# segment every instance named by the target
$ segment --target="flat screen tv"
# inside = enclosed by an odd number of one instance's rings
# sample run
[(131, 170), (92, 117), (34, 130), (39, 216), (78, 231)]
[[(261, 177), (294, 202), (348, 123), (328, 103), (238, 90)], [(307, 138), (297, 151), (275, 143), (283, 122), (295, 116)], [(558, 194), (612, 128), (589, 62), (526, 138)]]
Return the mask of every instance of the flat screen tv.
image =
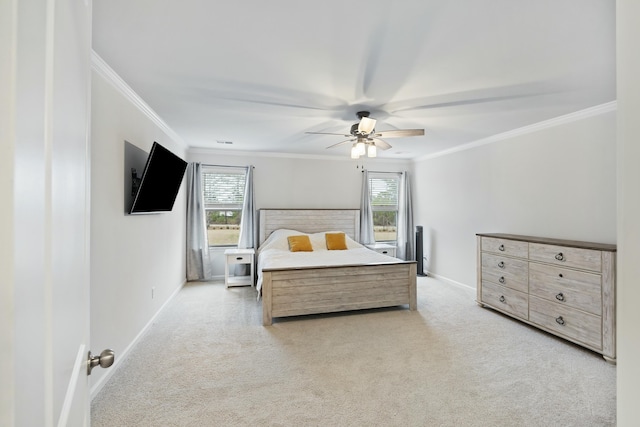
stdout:
[(187, 165), (187, 163), (155, 141), (150, 152), (131, 208), (129, 214), (145, 214), (171, 211), (181, 184)]

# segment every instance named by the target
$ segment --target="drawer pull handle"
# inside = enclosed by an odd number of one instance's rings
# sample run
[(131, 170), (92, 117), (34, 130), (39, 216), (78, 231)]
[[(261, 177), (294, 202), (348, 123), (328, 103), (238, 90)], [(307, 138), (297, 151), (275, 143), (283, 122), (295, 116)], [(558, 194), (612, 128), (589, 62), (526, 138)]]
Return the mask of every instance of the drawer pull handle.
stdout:
[(559, 253), (555, 255), (555, 259), (559, 261), (564, 261), (565, 259), (565, 258), (562, 252)]
[(505, 277), (503, 276), (502, 275), (499, 279), (499, 283), (504, 284), (506, 281)]
[(236, 257), (236, 260), (241, 260), (244, 258), (242, 257)]
[(563, 293), (560, 293), (555, 296), (555, 298), (559, 301), (565, 301), (565, 297), (564, 297)]
[(504, 269), (505, 267), (505, 263), (502, 261), (501, 260), (498, 264), (498, 267)]
[(500, 302), (505, 303), (506, 301), (505, 297), (502, 295), (501, 296), (499, 299)]
[(503, 244), (502, 244), (498, 247), (499, 251), (505, 251), (505, 248)]
[(383, 253), (381, 254), (386, 254), (389, 252), (385, 250), (381, 252)]
[(561, 317), (563, 316), (560, 316), (554, 320), (560, 325), (565, 325), (565, 320)]
[(563, 278), (563, 274), (561, 272), (559, 275), (560, 278)]

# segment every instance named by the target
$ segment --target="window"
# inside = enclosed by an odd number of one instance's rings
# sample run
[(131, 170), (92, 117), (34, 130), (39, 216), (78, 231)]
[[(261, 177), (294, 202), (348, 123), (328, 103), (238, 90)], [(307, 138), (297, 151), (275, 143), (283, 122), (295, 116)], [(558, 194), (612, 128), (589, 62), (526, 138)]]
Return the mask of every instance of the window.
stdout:
[(395, 242), (397, 239), (397, 230), (399, 182), (400, 175), (396, 173), (369, 173), (369, 180), (370, 196), (373, 216), (374, 234), (376, 242)]
[(222, 168), (210, 167), (203, 167), (202, 177), (203, 181), (204, 203), (208, 241), (209, 246), (236, 246), (239, 239), (241, 217), (244, 198), (246, 175), (245, 168), (226, 167)]

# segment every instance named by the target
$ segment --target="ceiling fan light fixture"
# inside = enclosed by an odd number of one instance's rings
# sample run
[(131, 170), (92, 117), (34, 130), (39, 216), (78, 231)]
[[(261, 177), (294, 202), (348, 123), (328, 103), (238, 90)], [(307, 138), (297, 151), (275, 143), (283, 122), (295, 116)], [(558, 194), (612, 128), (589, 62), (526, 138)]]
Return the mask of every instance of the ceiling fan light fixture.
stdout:
[[(425, 133), (424, 129), (400, 129), (384, 131), (376, 131), (375, 126), (377, 122), (375, 119), (369, 118), (369, 111), (359, 111), (356, 115), (360, 119), (358, 123), (351, 125), (349, 133), (350, 135), (344, 134), (347, 137), (351, 136), (351, 138), (332, 145), (325, 148), (331, 148), (352, 142), (350, 154), (351, 159), (358, 159), (363, 156), (371, 158), (377, 157), (377, 149), (387, 150), (393, 147), (382, 138), (394, 138), (416, 136), (423, 136)], [(343, 134), (320, 132), (305, 132), (312, 134), (335, 135), (343, 135)]]
[(368, 135), (373, 132), (375, 128), (376, 121), (377, 120), (366, 117), (362, 117), (359, 123), (358, 128), (359, 133), (366, 135)]
[(360, 155), (358, 151), (356, 144), (355, 143), (352, 147), (351, 152), (351, 158), (354, 159), (359, 159)]

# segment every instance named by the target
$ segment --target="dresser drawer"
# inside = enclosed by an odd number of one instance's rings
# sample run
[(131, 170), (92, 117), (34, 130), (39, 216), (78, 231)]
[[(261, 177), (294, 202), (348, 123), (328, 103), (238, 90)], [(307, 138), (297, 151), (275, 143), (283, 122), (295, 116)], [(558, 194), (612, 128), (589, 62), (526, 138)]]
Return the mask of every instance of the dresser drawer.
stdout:
[(601, 275), (545, 265), (530, 263), (529, 268), (529, 293), (533, 295), (597, 315), (602, 315), (602, 294)]
[(487, 237), (482, 237), (481, 246), (482, 251), (504, 254), (505, 255), (523, 258), (528, 258), (528, 243), (520, 241), (506, 239)]
[(564, 336), (572, 340), (578, 341), (595, 349), (602, 350), (602, 336), (601, 317), (579, 311), (575, 309), (552, 302), (530, 295), (529, 298), (529, 320), (533, 323)]
[(495, 284), (487, 282), (482, 282), (482, 289), (481, 302), (512, 315), (526, 320), (528, 316), (528, 295), (524, 293)]
[(529, 243), (529, 259), (563, 266), (600, 272), (602, 267), (602, 259), (601, 252), (596, 250), (551, 245), (545, 244)]
[(528, 262), (524, 260), (515, 259), (487, 253), (482, 253), (482, 280), (500, 284), (506, 287), (524, 292), (528, 292)]

